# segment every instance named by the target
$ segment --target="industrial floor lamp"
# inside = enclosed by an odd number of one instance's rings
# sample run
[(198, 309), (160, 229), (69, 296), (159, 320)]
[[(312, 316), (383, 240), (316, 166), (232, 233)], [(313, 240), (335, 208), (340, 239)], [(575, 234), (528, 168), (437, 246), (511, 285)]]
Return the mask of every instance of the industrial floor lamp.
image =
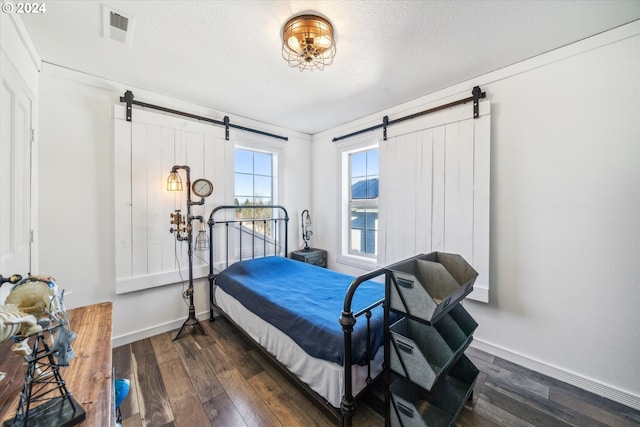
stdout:
[[(204, 221), (202, 216), (193, 216), (191, 212), (191, 207), (195, 205), (203, 205), (205, 202), (205, 198), (212, 194), (213, 190), (213, 186), (211, 182), (205, 179), (197, 179), (192, 186), (190, 175), (190, 167), (185, 165), (179, 166), (175, 165), (172, 169), (169, 177), (167, 181), (167, 191), (183, 191), (182, 181), (177, 171), (183, 169), (186, 173), (187, 201), (186, 199), (187, 208), (186, 217), (182, 214), (180, 209), (175, 210), (171, 215), (171, 224), (175, 226), (170, 228), (170, 232), (175, 233), (177, 241), (186, 241), (188, 249), (189, 286), (183, 295), (189, 298), (189, 312), (188, 317), (181, 327), (174, 340), (178, 339), (186, 326), (195, 326), (203, 335), (207, 335), (201, 324), (195, 315), (195, 310), (193, 294), (193, 232), (192, 221), (199, 220), (201, 225), (204, 225)], [(208, 244), (208, 239), (202, 226), (196, 239), (196, 249), (205, 249)], [(196, 196), (202, 197), (200, 201), (191, 201), (191, 194), (192, 189)]]

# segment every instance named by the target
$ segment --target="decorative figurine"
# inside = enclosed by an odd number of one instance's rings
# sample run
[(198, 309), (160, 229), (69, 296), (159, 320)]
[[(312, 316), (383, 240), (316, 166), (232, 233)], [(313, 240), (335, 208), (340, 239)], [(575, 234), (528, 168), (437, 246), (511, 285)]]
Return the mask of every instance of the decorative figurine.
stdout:
[(0, 276), (0, 284), (10, 281), (15, 284), (6, 299), (6, 305), (0, 305), (0, 342), (12, 337), (15, 343), (12, 348), (13, 352), (23, 357), (25, 369), (24, 385), (21, 392), (15, 418), (3, 422), (4, 427), (12, 426), (43, 425), (59, 425), (72, 426), (85, 419), (86, 413), (69, 392), (59, 370), (59, 366), (68, 366), (75, 354), (70, 345), (77, 335), (70, 330), (68, 316), (63, 302), (64, 292), (58, 295), (58, 288), (53, 278), (49, 276), (32, 276), (22, 280), (20, 276), (14, 275), (11, 280)]
[[(17, 335), (29, 336), (41, 331), (42, 327), (37, 324), (36, 318), (32, 315), (21, 312), (15, 304), (8, 305), (0, 305), (0, 343), (11, 337)], [(23, 355), (24, 350), (19, 344), (21, 343), (17, 343), (13, 346), (12, 350), (18, 354)], [(0, 371), (0, 381), (5, 377), (4, 373)], [(25, 353), (25, 355), (30, 353)]]
[(54, 279), (50, 276), (31, 276), (14, 285), (10, 293), (7, 297), (5, 303), (17, 305), (22, 312), (34, 315), (40, 323), (48, 324), (50, 314), (59, 310), (57, 286)]

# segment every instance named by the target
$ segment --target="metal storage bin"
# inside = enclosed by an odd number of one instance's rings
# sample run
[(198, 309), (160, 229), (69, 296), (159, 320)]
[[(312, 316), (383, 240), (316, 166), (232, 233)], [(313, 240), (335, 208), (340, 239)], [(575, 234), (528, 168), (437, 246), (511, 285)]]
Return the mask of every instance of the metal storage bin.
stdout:
[(432, 252), (389, 267), (391, 279), (390, 288), (390, 308), (399, 312), (433, 323), (473, 290), (473, 284), (478, 274), (460, 255), (437, 252)]
[(455, 419), (470, 396), (476, 381), (479, 371), (473, 363), (463, 354), (447, 373), (443, 380), (434, 386), (428, 396), (428, 400), (435, 405), (443, 409), (452, 415)]
[(450, 418), (452, 417), (447, 412), (423, 399), (419, 389), (412, 384), (399, 379), (391, 385), (392, 391), (390, 425), (393, 427), (447, 427), (451, 425)]
[(429, 391), (433, 385), (446, 370), (453, 358), (454, 354), (450, 347), (435, 328), (407, 318), (403, 318), (390, 327), (391, 336), (390, 355), (390, 369), (403, 376)]
[(426, 390), (430, 390), (440, 377), (466, 348), (472, 339), (472, 334), (477, 325), (465, 310), (459, 305), (443, 316), (434, 327), (409, 318), (403, 318), (390, 327), (391, 342), (390, 349), (390, 366), (391, 370), (405, 377)]
[(458, 416), (464, 404), (469, 397), (475, 383), (479, 371), (467, 357), (463, 355), (442, 380), (438, 382), (430, 392), (426, 392), (414, 384), (398, 377), (390, 386), (391, 397), (390, 420), (392, 426), (417, 427), (451, 427)]
[(454, 352), (457, 353), (464, 351), (469, 345), (473, 338), (472, 336), (478, 325), (461, 304), (457, 304), (452, 308), (433, 325)]

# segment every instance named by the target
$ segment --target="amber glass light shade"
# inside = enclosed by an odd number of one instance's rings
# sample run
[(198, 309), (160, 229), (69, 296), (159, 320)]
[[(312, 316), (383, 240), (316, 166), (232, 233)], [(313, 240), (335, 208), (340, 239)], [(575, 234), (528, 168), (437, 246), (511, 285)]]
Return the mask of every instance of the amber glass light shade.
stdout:
[(179, 175), (176, 171), (172, 171), (169, 176), (167, 180), (167, 191), (182, 191), (183, 189), (182, 183), (181, 179)]
[(298, 68), (300, 71), (317, 69), (322, 70), (326, 66), (331, 65), (336, 52), (334, 33), (333, 27), (329, 21), (319, 16), (306, 14), (298, 16), (293, 18), (286, 23), (283, 28), (282, 37), (283, 42), (282, 49), (283, 58), (288, 62), (290, 66)]

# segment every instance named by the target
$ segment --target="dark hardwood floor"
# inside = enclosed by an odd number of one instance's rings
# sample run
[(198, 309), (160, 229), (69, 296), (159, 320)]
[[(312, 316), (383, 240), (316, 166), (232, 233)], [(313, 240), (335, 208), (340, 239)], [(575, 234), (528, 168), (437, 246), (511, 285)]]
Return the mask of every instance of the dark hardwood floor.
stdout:
[[(225, 319), (219, 318), (213, 323), (201, 322), (208, 336), (185, 330), (178, 341), (172, 341), (178, 330), (114, 348), (113, 361), (116, 377), (131, 379), (131, 391), (122, 405), (123, 427), (154, 426), (196, 427), (201, 426), (237, 427), (244, 426), (336, 426), (336, 421), (321, 412), (240, 334)], [(463, 410), (455, 426), (508, 426), (610, 426), (615, 427), (640, 426), (640, 412), (524, 368), (492, 355), (470, 348), (466, 353), (480, 371), (472, 400)], [(383, 426), (385, 421), (365, 404), (359, 404), (353, 426)]]

